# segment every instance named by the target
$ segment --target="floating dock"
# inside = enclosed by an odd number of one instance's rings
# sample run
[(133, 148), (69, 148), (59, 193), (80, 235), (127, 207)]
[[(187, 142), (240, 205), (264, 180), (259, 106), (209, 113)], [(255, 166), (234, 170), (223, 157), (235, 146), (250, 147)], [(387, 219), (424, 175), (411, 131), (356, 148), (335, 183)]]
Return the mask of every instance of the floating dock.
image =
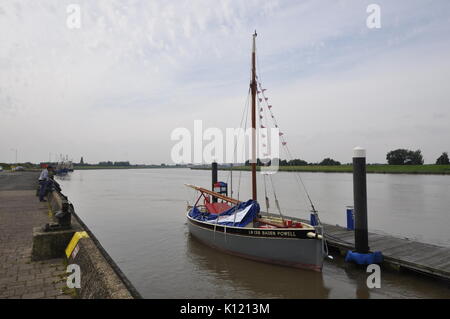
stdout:
[[(399, 270), (403, 268), (409, 270), (432, 276), (443, 280), (450, 281), (450, 248), (433, 245), (387, 235), (383, 235), (369, 232), (369, 244), (371, 252), (378, 251), (382, 252), (384, 259), (383, 264)], [(355, 250), (354, 239), (354, 231), (342, 227), (322, 223), (328, 246), (339, 249), (343, 255), (349, 250)], [(309, 223), (309, 221), (291, 217), (287, 217), (294, 219)]]

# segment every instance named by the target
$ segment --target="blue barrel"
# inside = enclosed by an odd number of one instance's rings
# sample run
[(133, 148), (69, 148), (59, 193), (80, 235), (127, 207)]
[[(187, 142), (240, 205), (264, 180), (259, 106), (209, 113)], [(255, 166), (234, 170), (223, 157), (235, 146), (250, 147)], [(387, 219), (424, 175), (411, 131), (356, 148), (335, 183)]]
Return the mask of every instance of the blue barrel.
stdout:
[(347, 230), (354, 230), (354, 210), (353, 206), (347, 206), (346, 210), (347, 224)]
[(316, 214), (312, 214), (314, 213), (310, 214), (310, 222), (311, 226), (317, 226), (318, 224), (317, 218)]

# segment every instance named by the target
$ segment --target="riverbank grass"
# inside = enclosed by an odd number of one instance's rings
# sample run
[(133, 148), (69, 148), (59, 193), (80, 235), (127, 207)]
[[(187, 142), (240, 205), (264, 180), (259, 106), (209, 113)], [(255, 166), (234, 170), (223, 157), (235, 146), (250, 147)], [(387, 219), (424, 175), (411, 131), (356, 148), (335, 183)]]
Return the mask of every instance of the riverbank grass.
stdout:
[[(398, 165), (376, 164), (369, 164), (367, 167), (367, 173), (392, 174), (450, 174), (450, 165), (435, 165), (431, 164), (427, 165)], [(278, 171), (297, 172), (319, 172), (342, 173), (352, 173), (352, 165), (327, 166), (313, 165), (308, 165), (306, 166), (280, 166)], [(250, 170), (250, 166), (237, 166), (232, 168), (235, 170), (243, 170), (245, 171)], [(230, 170), (230, 167), (220, 167), (221, 170)], [(206, 168), (193, 168), (196, 169), (210, 169), (205, 167)]]

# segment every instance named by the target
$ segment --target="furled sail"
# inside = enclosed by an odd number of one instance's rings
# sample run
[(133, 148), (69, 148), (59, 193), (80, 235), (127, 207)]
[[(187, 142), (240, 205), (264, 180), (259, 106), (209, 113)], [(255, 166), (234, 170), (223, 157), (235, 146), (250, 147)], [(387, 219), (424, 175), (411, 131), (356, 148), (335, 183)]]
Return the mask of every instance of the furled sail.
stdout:
[(257, 201), (251, 200), (246, 201), (248, 202), (243, 202), (238, 205), (233, 207), (226, 211), (217, 215), (206, 212), (201, 212), (197, 207), (193, 207), (189, 213), (189, 216), (194, 219), (201, 221), (220, 225), (240, 227), (244, 227), (247, 225), (257, 217), (260, 211), (260, 207)]

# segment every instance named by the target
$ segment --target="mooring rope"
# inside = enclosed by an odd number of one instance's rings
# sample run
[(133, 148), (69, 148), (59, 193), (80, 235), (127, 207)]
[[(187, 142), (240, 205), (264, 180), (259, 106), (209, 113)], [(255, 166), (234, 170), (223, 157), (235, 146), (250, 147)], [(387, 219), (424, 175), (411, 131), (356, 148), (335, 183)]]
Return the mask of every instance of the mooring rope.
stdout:
[(281, 211), (281, 210), (278, 199), (276, 193), (275, 186), (273, 182), (272, 175), (269, 176), (271, 182), (274, 195), (275, 203), (278, 211), (281, 217), (283, 222), (284, 222), (284, 217)]

